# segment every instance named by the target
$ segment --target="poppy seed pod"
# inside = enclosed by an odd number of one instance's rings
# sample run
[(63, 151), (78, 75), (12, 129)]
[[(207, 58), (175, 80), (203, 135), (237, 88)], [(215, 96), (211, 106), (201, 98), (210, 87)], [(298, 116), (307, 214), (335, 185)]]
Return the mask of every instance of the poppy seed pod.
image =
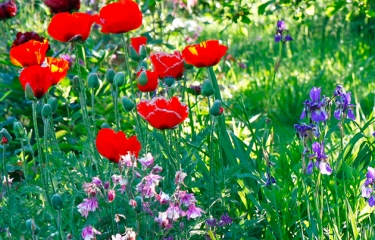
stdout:
[(79, 81), (80, 81), (78, 76), (74, 76), (72, 80), (72, 87), (74, 91), (79, 91), (80, 87), (79, 86)]
[(214, 116), (219, 116), (223, 114), (224, 109), (221, 105), (221, 101), (219, 100), (215, 100), (215, 101), (209, 111), (210, 114)]
[(114, 70), (110, 68), (111, 69), (107, 69), (105, 76), (105, 78), (108, 82), (112, 84), (113, 83), (114, 75), (115, 77), (115, 72)]
[(13, 124), (13, 126), (14, 134), (15, 134), (17, 138), (23, 138), (25, 135), (25, 130), (21, 123), (17, 121), (16, 120)]
[(101, 126), (102, 130), (104, 128), (111, 128), (111, 126), (107, 123), (103, 123)]
[(36, 234), (36, 230), (38, 229), (38, 226), (36, 225), (34, 220), (33, 219), (29, 219), (27, 220), (26, 221), (26, 227), (32, 234)]
[(30, 84), (28, 82), (25, 87), (25, 96), (27, 100), (33, 100), (35, 97), (34, 92)]
[(142, 71), (139, 75), (137, 81), (138, 79), (138, 83), (142, 86), (145, 86), (147, 84), (148, 80), (147, 76), (146, 71)]
[(124, 72), (119, 72), (117, 73), (116, 73), (113, 80), (114, 84), (116, 87), (120, 87), (125, 84), (125, 76)]
[(57, 109), (58, 105), (57, 100), (55, 97), (51, 97), (47, 102), (51, 107), (52, 108), (52, 112), (55, 113)]
[(96, 88), (99, 86), (99, 82), (98, 75), (95, 73), (90, 73), (88, 76), (88, 84), (89, 88), (95, 89)]
[(63, 207), (63, 202), (61, 196), (58, 194), (54, 194), (52, 197), (51, 201), (52, 203), (53, 208), (56, 210), (61, 210)]
[(211, 96), (214, 92), (214, 91), (211, 81), (209, 79), (205, 79), (202, 85), (202, 95), (207, 97)]
[(166, 77), (165, 79), (164, 77), (165, 84), (169, 87), (171, 87), (175, 82), (175, 78), (171, 77)]
[(42, 108), (42, 117), (47, 118), (52, 115), (52, 107), (48, 104), (44, 104), (44, 106)]
[(125, 111), (130, 111), (134, 109), (135, 105), (135, 103), (131, 100), (125, 96), (122, 99), (122, 104)]

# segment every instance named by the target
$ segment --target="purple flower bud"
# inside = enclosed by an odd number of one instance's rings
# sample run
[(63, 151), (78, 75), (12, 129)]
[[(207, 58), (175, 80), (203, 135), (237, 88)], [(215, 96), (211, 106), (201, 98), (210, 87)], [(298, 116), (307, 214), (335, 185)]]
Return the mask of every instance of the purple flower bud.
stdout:
[(106, 181), (104, 184), (104, 189), (108, 189), (110, 185), (109, 181)]
[(280, 34), (275, 34), (274, 39), (275, 42), (277, 43), (281, 41), (282, 39), (282, 35)]
[(237, 64), (239, 65), (238, 66), (243, 69), (246, 69), (247, 67), (246, 63), (241, 62)]
[(232, 223), (232, 218), (228, 216), (228, 214), (226, 213), (222, 215), (219, 222), (219, 225), (224, 226), (224, 225), (228, 225)]
[(211, 217), (212, 218), (208, 218), (206, 221), (207, 226), (212, 227), (216, 227), (217, 225), (217, 220), (216, 219)]
[(293, 38), (288, 34), (287, 34), (284, 39), (285, 42), (293, 41)]
[(375, 205), (375, 196), (371, 196), (368, 200), (369, 206), (372, 207)]
[(285, 29), (286, 25), (284, 21), (285, 20), (278, 20), (277, 23), (277, 30), (282, 31)]
[(201, 90), (202, 90), (200, 85), (192, 85), (189, 87), (193, 90), (195, 95), (197, 95), (201, 94)]

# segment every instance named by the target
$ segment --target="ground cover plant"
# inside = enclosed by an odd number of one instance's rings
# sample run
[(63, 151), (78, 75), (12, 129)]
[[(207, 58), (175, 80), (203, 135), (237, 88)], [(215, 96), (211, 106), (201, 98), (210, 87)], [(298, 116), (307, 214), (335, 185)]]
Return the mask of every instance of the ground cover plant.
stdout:
[(374, 191), (375, 172), (374, 85), (375, 67), (373, 45), (375, 39), (374, 4), (369, 1), (174, 1), (117, 1), (43, 0), (24, 1), (6, 0), (0, 3), (1, 42), (0, 69), (0, 139), (1, 155), (0, 236), (5, 239), (285, 239), (372, 239), (375, 235), (373, 230), (375, 198)]

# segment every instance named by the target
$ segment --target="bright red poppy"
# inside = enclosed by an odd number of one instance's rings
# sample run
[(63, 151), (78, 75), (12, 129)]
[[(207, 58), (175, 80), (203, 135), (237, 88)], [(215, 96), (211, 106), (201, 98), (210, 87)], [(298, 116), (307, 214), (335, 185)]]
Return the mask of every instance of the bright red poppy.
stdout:
[(138, 4), (132, 0), (122, 0), (118, 2), (108, 4), (101, 9), (99, 15), (99, 20), (96, 22), (102, 26), (101, 32), (106, 33), (112, 33), (114, 34), (125, 33), (138, 28), (142, 25), (142, 13), (139, 8)]
[(150, 54), (150, 58), (155, 70), (158, 72), (160, 78), (172, 77), (176, 79), (177, 79), (181, 78), (184, 72), (184, 61), (182, 56), (180, 52), (176, 50), (173, 54), (169, 54), (162, 52), (152, 53)]
[(118, 163), (122, 155), (127, 155), (128, 153), (133, 154), (137, 157), (141, 149), (141, 145), (136, 136), (134, 136), (127, 138), (124, 132), (120, 131), (116, 133), (114, 130), (107, 128), (102, 128), (98, 133), (96, 140), (96, 145), (98, 152), (109, 160), (113, 162)]
[(138, 83), (138, 89), (142, 92), (152, 92), (156, 90), (158, 86), (158, 73), (154, 71), (146, 70), (142, 69), (137, 73), (137, 77), (139, 77), (143, 71), (145, 73), (147, 77), (147, 83), (144, 85), (140, 85), (142, 84)]
[(46, 58), (47, 61), (46, 62), (50, 69), (52, 76), (52, 85), (55, 85), (59, 83), (66, 75), (69, 68), (69, 63), (67, 60), (49, 57)]
[(28, 83), (32, 89), (34, 93), (34, 96), (39, 99), (45, 95), (48, 90), (52, 85), (52, 79), (53, 77), (49, 67), (43, 67), (38, 65), (34, 65), (26, 68), (22, 70), (22, 71), (19, 78), (21, 84), (24, 90), (26, 89), (26, 84)]
[(139, 56), (140, 51), (140, 47), (143, 45), (146, 45), (147, 41), (147, 38), (142, 36), (133, 38), (129, 39), (131, 40), (131, 45), (134, 49)]
[(177, 97), (173, 97), (169, 100), (162, 97), (157, 97), (150, 100), (141, 100), (137, 105), (137, 110), (138, 114), (148, 122), (155, 128), (163, 130), (166, 129), (171, 129), (175, 127), (179, 124), (183, 122), (188, 116), (188, 106), (185, 104), (180, 102)]
[(34, 40), (31, 40), (25, 43), (12, 48), (11, 47), (10, 54), (10, 59), (12, 63), (13, 64), (17, 66), (26, 67), (34, 65), (39, 65), (44, 61), (45, 57), (45, 55), (49, 47), (48, 41), (46, 39), (42, 42)]
[(66, 12), (64, 13), (59, 13), (53, 16), (48, 27), (48, 32), (51, 37), (61, 42), (84, 41), (88, 38), (90, 33), (91, 27), (97, 17), (86, 13), (73, 13), (71, 14)]
[(8, 0), (0, 4), (0, 20), (4, 20), (12, 17), (16, 15), (17, 11), (17, 7), (15, 1), (13, 0)]
[(187, 63), (199, 68), (205, 67), (209, 67), (218, 64), (222, 57), (226, 54), (227, 46), (220, 44), (218, 40), (208, 40), (201, 43), (194, 45), (188, 46), (181, 52), (186, 62)]
[(49, 7), (51, 12), (55, 14), (58, 13), (66, 12), (70, 12), (74, 10), (79, 10), (80, 6), (80, 0), (44, 0), (44, 3)]
[(41, 37), (41, 36), (34, 32), (27, 32), (21, 33), (23, 32), (19, 32), (16, 34), (16, 38), (13, 42), (11, 48), (12, 48), (25, 43), (29, 41), (30, 40), (35, 40), (40, 42), (44, 42), (45, 38)]

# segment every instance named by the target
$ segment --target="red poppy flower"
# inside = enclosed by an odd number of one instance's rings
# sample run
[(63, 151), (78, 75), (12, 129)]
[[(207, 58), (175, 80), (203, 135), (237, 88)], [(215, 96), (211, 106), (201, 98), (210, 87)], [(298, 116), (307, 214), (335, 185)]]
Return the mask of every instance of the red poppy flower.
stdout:
[(163, 130), (166, 129), (170, 129), (175, 127), (179, 124), (183, 122), (188, 116), (188, 108), (185, 104), (180, 102), (177, 97), (173, 97), (169, 100), (162, 97), (157, 97), (150, 100), (141, 100), (137, 105), (137, 110), (138, 114), (148, 122), (155, 128)]
[(147, 70), (142, 69), (137, 73), (137, 77), (139, 77), (143, 71), (145, 73), (147, 77), (147, 83), (144, 85), (140, 85), (142, 84), (138, 83), (138, 89), (142, 92), (151, 92), (155, 91), (158, 86), (158, 73), (154, 71), (154, 72)]
[(16, 15), (17, 11), (17, 7), (15, 1), (13, 0), (9, 0), (0, 4), (0, 20), (4, 20), (8, 18), (10, 18)]
[(128, 153), (133, 154), (137, 157), (141, 149), (141, 145), (136, 136), (131, 137), (127, 138), (124, 132), (120, 131), (116, 133), (114, 130), (107, 128), (102, 128), (98, 133), (96, 140), (96, 145), (98, 152), (109, 160), (113, 162), (118, 163), (120, 159), (121, 155), (127, 155)]
[(25, 43), (29, 41), (29, 40), (33, 40), (41, 42), (44, 42), (44, 38), (38, 35), (37, 33), (33, 32), (27, 32), (21, 33), (23, 32), (19, 32), (16, 34), (16, 38), (13, 42), (11, 48), (12, 48)]
[(39, 99), (40, 98), (46, 93), (51, 86), (52, 84), (52, 79), (53, 77), (49, 67), (43, 67), (38, 65), (34, 65), (26, 68), (22, 70), (22, 71), (19, 78), (21, 84), (24, 90), (26, 89), (26, 84), (28, 83), (32, 89), (34, 93), (34, 96)]
[(80, 6), (80, 0), (44, 0), (44, 3), (49, 7), (51, 12), (54, 13), (70, 12), (74, 10), (79, 10)]
[(48, 27), (48, 32), (51, 37), (61, 42), (69, 42), (81, 40), (81, 41), (85, 41), (89, 36), (92, 24), (95, 22), (96, 17), (89, 14), (83, 13), (73, 13), (71, 14), (66, 12), (64, 13), (58, 13), (52, 18)]
[(187, 63), (199, 68), (213, 66), (217, 64), (226, 53), (227, 49), (227, 46), (220, 44), (218, 40), (208, 40), (199, 44), (188, 46), (181, 52), (186, 62)]
[(160, 78), (171, 77), (178, 79), (182, 77), (184, 70), (184, 61), (182, 56), (180, 52), (176, 51), (172, 54), (168, 54), (163, 52), (153, 53), (150, 54), (151, 61), (154, 67), (154, 68), (158, 73)]
[(44, 61), (45, 57), (45, 55), (49, 47), (48, 41), (46, 39), (42, 42), (34, 40), (31, 40), (25, 43), (12, 48), (10, 51), (10, 59), (13, 64), (17, 66), (26, 67), (34, 65), (39, 65)]
[(147, 38), (142, 36), (133, 38), (129, 39), (131, 40), (131, 45), (134, 49), (139, 56), (140, 51), (140, 47), (143, 45), (146, 45), (147, 41)]
[(52, 74), (52, 85), (55, 85), (59, 83), (66, 75), (69, 68), (69, 63), (67, 60), (49, 57), (47, 57), (47, 64), (49, 67)]
[(125, 33), (138, 28), (142, 25), (142, 13), (139, 8), (138, 4), (132, 0), (122, 0), (119, 2), (111, 3), (105, 6), (100, 10), (99, 17), (97, 23), (102, 26), (101, 32), (106, 33), (112, 33), (114, 34)]

